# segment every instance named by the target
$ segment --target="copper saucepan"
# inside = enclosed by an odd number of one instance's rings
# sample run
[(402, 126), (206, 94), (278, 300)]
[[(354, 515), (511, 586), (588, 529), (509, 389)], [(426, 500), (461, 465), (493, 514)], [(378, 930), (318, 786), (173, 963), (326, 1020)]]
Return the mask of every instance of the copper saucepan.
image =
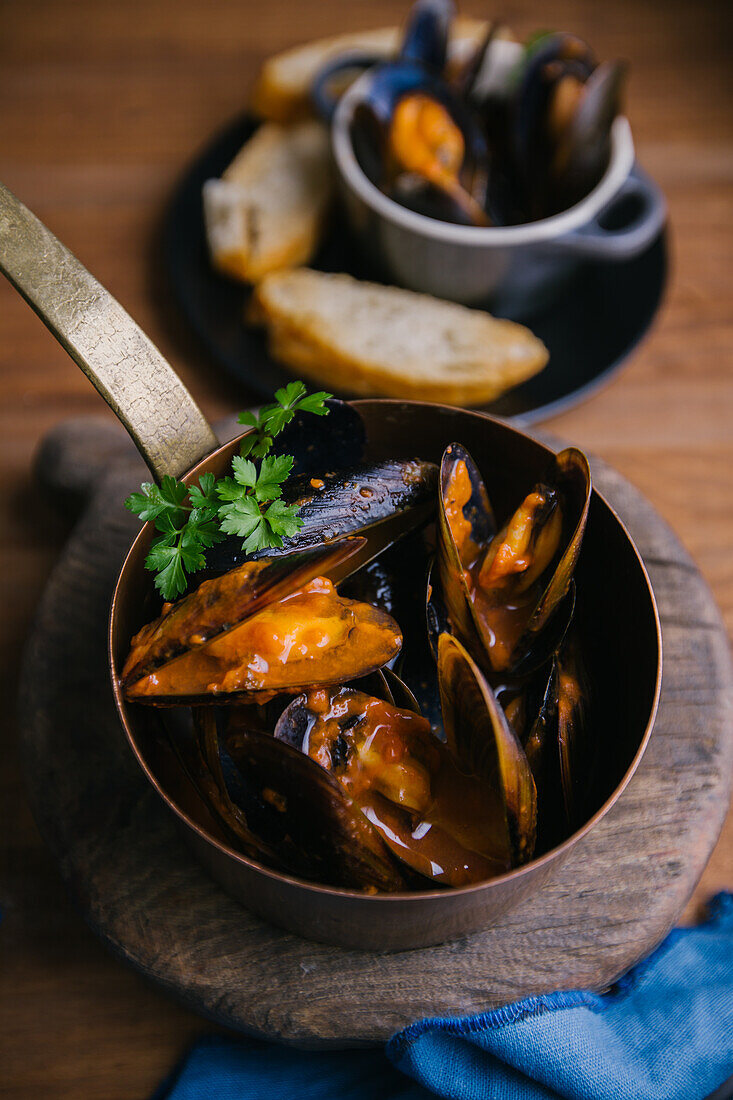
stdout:
[[(488, 927), (501, 914), (537, 889), (612, 807), (635, 772), (652, 731), (661, 682), (661, 636), (655, 600), (645, 568), (626, 529), (600, 494), (594, 490), (582, 554), (577, 572), (580, 626), (593, 690), (594, 725), (600, 746), (600, 764), (592, 789), (593, 816), (563, 844), (526, 865), (485, 883), (449, 890), (369, 895), (311, 883), (273, 871), (229, 848), (193, 789), (183, 781), (151, 730), (151, 709), (124, 702), (117, 677), (132, 635), (151, 615), (152, 582), (142, 565), (153, 533), (147, 524), (135, 540), (120, 572), (110, 611), (110, 670), (116, 705), (129, 743), (149, 781), (178, 821), (201, 862), (225, 889), (260, 916), (303, 936), (348, 947), (399, 950), (430, 945)], [(168, 473), (189, 480), (208, 470), (222, 476), (238, 448), (238, 439), (220, 446), (206, 420), (170, 366), (122, 308), (28, 209), (0, 184), (0, 267), (89, 377), (132, 436), (156, 479)], [(445, 446), (456, 439), (466, 446), (492, 485), (492, 498), (499, 512), (508, 511), (546, 466), (551, 451), (517, 429), (478, 412), (416, 402), (367, 400), (355, 402), (367, 426), (368, 458), (415, 457), (438, 461)]]

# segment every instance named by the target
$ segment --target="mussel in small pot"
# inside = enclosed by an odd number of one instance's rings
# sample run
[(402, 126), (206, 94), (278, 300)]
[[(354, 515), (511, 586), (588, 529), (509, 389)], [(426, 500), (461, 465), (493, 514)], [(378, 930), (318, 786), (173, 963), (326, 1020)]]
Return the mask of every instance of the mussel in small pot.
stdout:
[(436, 0), (415, 4), (398, 59), (376, 66), (369, 74), (367, 90), (354, 111), (351, 133), (355, 154), (368, 178), (398, 202), (430, 217), (466, 224), (487, 225), (486, 201), (489, 165), (488, 149), (482, 127), (468, 100), (455, 91), (443, 75), (453, 5)]
[(610, 128), (620, 109), (620, 97), (625, 71), (617, 62), (598, 66), (591, 51), (583, 41), (570, 34), (553, 34), (539, 40), (526, 62), (517, 97), (515, 128), (517, 161), (522, 170), (526, 199), (533, 217), (545, 217), (568, 208), (583, 198), (601, 178), (610, 157)]
[(549, 217), (568, 209), (585, 197), (599, 182), (610, 160), (612, 124), (621, 111), (621, 98), (627, 69), (620, 61), (599, 63), (586, 43), (570, 33), (550, 33), (536, 36), (526, 44), (522, 58), (508, 80), (481, 104), (481, 111), (492, 154), (492, 201), (506, 223), (516, 224)]

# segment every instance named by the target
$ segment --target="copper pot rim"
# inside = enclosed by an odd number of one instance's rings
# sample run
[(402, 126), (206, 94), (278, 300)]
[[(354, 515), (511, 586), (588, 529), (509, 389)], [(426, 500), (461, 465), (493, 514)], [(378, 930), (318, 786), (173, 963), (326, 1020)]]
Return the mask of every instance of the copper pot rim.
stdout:
[[(626, 789), (637, 770), (649, 743), (657, 715), (661, 693), (663, 666), (662, 634), (657, 602), (645, 564), (631, 535), (616, 511), (594, 486), (591, 493), (609, 512), (621, 530), (636, 559), (645, 583), (654, 620), (657, 656), (654, 692), (643, 734), (629, 766), (613, 792), (588, 820), (560, 844), (525, 864), (490, 879), (468, 885), (437, 890), (365, 893), (361, 891), (330, 886), (276, 871), (232, 848), (212, 835), (182, 809), (163, 789), (139, 748), (126, 714), (126, 707), (115, 665), (113, 642), (115, 618), (128, 564), (138, 544), (148, 534), (149, 524), (143, 526), (128, 550), (117, 578), (110, 608), (108, 632), (108, 664), (117, 711), (130, 747), (148, 781), (166, 806), (190, 830), (225, 857), (266, 878), (315, 895), (378, 905), (389, 903), (447, 902), (451, 898), (468, 896), (520, 880), (559, 859), (573, 848), (607, 815)], [(407, 405), (480, 416), (529, 441), (552, 456), (555, 452), (544, 443), (513, 425), (483, 412), (428, 402), (392, 399), (367, 398), (362, 403), (398, 409)], [(201, 458), (180, 480), (187, 481), (196, 476), (200, 468), (218, 454), (231, 447), (248, 433), (244, 431)], [(353, 400), (352, 404), (359, 406), (363, 400)]]

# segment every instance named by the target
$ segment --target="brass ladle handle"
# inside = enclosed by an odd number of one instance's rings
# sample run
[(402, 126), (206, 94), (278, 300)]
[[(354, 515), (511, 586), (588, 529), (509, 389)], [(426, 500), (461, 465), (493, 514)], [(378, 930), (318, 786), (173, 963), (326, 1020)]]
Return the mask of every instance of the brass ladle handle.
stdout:
[(0, 269), (26, 300), (91, 381), (132, 437), (157, 481), (167, 474), (179, 477), (219, 444), (217, 438), (197, 405), (168, 362), (129, 315), (35, 215), (0, 182)]

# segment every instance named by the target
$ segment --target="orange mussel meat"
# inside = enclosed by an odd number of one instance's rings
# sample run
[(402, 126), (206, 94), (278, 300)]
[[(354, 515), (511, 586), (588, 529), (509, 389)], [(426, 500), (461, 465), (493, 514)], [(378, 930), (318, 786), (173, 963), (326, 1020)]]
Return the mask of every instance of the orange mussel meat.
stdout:
[(391, 850), (406, 864), (434, 882), (456, 886), (486, 879), (510, 869), (510, 856), (505, 844), (501, 808), (491, 797), (483, 780), (460, 771), (449, 751), (432, 733), (427, 719), (351, 689), (309, 691), (303, 703), (312, 720), (301, 748), (338, 779), (349, 798), (357, 804)]
[(377, 669), (398, 654), (402, 641), (401, 630), (389, 615), (369, 605), (340, 597), (329, 579), (319, 576), (295, 592), (268, 605), (249, 618), (196, 649), (190, 650), (126, 687), (126, 695), (131, 701), (178, 702), (193, 698), (223, 703), (233, 696), (271, 694), (301, 689), (316, 684), (343, 682)]

